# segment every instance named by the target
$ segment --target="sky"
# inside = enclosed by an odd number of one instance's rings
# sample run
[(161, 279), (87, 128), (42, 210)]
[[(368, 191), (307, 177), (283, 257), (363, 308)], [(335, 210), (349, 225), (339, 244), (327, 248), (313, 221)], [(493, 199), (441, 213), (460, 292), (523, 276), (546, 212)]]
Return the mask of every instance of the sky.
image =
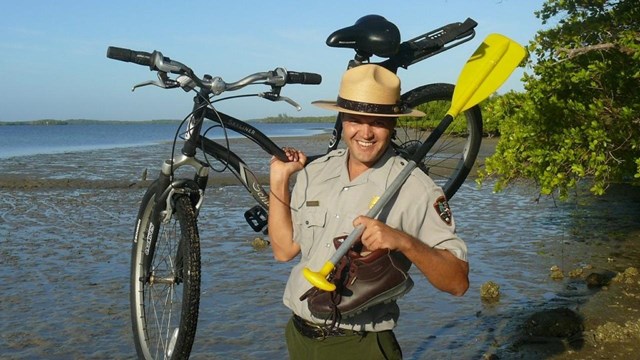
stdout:
[[(398, 26), (403, 42), (451, 22), (463, 22), (468, 16), (478, 22), (475, 38), (457, 47), (399, 71), (403, 91), (432, 82), (455, 82), (466, 61), (489, 33), (501, 33), (525, 46), (543, 26), (533, 13), (542, 7), (544, 0), (385, 0), (353, 1), (343, 0), (301, 1), (290, 0), (276, 1), (197, 1), (63, 0), (52, 1), (30, 0), (14, 1), (0, 0), (4, 14), (0, 26), (0, 121), (21, 121), (43, 119), (145, 120), (154, 119), (181, 119), (190, 111), (193, 94), (177, 89), (168, 90), (147, 86), (131, 93), (132, 85), (157, 78), (147, 67), (108, 59), (106, 53), (108, 45), (150, 52), (157, 50), (166, 56), (190, 66), (198, 74), (210, 74), (232, 82), (252, 73), (281, 67), (294, 71), (317, 72), (324, 78), (321, 85), (286, 85), (281, 93), (298, 102), (303, 108), (300, 112), (283, 102), (275, 103), (257, 98), (236, 99), (218, 103), (219, 110), (241, 119), (254, 119), (283, 114), (290, 116), (328, 116), (333, 114), (309, 104), (316, 99), (335, 99), (341, 76), (354, 53), (351, 49), (331, 48), (325, 45), (326, 38), (335, 30), (351, 25), (363, 15), (380, 14)], [(518, 69), (499, 91), (522, 90), (521, 78), (524, 70)], [(265, 86), (252, 86), (236, 93), (253, 93), (268, 90)]]

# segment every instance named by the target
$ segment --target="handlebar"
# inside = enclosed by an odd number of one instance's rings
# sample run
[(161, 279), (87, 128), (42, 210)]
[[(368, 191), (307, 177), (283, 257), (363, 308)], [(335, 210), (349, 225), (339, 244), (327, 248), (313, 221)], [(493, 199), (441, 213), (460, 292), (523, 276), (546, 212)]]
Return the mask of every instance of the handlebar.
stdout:
[(159, 51), (154, 51), (151, 53), (141, 51), (137, 51), (116, 47), (109, 47), (107, 51), (107, 57), (112, 59), (149, 66), (151, 70), (177, 74), (185, 74), (192, 73), (191, 69), (181, 63), (174, 61), (167, 57), (164, 57)]
[(107, 50), (107, 57), (109, 58), (118, 60), (126, 62), (132, 62), (140, 65), (144, 65), (151, 66), (151, 58), (152, 54), (146, 52), (134, 51), (127, 49), (116, 47), (109, 47)]
[(305, 72), (301, 72), (287, 71), (287, 77), (286, 84), (306, 84), (315, 85), (320, 84), (322, 79), (320, 74), (314, 73)]
[[(191, 69), (185, 65), (181, 63), (164, 56), (160, 51), (154, 51), (151, 53), (110, 46), (107, 50), (107, 57), (113, 59), (145, 66), (149, 66), (149, 70), (188, 76), (196, 85), (217, 95), (225, 91), (230, 91), (237, 90), (251, 84), (257, 84), (261, 83), (275, 87), (281, 87), (287, 84), (304, 84), (313, 85), (320, 84), (322, 79), (321, 75), (316, 73), (288, 71), (282, 68), (277, 68), (271, 71), (255, 73), (235, 82), (228, 83), (223, 81), (220, 77), (213, 77), (206, 75), (202, 78), (197, 77)], [(188, 82), (182, 81), (173, 81), (165, 77), (161, 77), (162, 84), (151, 82), (144, 83), (144, 85), (151, 84), (166, 88), (171, 88), (180, 86), (187, 89), (189, 88)]]

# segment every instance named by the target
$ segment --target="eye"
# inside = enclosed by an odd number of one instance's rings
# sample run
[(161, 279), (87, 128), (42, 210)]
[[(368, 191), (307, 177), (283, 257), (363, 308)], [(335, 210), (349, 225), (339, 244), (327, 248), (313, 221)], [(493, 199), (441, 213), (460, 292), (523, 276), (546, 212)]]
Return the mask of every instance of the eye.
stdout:
[(350, 115), (348, 115), (344, 114), (346, 115), (342, 115), (342, 122), (345, 123), (349, 123), (354, 124), (359, 123), (359, 120), (356, 118)]
[(373, 124), (373, 126), (380, 127), (387, 127), (387, 121), (381, 120), (376, 120)]

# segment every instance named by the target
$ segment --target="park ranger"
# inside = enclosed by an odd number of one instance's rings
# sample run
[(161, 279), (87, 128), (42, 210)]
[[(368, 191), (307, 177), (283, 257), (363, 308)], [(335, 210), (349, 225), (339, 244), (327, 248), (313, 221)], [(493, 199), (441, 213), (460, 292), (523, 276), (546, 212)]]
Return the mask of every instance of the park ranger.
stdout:
[[(414, 264), (435, 288), (461, 297), (469, 286), (466, 244), (456, 235), (453, 215), (442, 190), (421, 170), (415, 169), (395, 196), (375, 219), (363, 215), (382, 194), (406, 164), (405, 160), (394, 152), (390, 144), (398, 116), (424, 116), (422, 112), (406, 108), (400, 101), (400, 80), (395, 74), (378, 65), (366, 64), (347, 70), (342, 79), (337, 100), (313, 102), (317, 106), (339, 112), (343, 123), (343, 138), (347, 148), (336, 150), (307, 164), (307, 158), (303, 152), (292, 148), (285, 148), (289, 163), (272, 158), (270, 177), (269, 235), (274, 256), (278, 261), (289, 261), (300, 255), (300, 261), (292, 270), (285, 289), (283, 302), (294, 313), (285, 330), (290, 359), (401, 359), (402, 353), (393, 331), (399, 316), (399, 310), (395, 300), (410, 290), (413, 282), (406, 272)], [(302, 274), (303, 267), (320, 268), (334, 252), (340, 240), (358, 225), (365, 226), (359, 246), (349, 251), (331, 277), (338, 287), (332, 294), (312, 288)], [(290, 193), (290, 185), (295, 173), (295, 185)]]

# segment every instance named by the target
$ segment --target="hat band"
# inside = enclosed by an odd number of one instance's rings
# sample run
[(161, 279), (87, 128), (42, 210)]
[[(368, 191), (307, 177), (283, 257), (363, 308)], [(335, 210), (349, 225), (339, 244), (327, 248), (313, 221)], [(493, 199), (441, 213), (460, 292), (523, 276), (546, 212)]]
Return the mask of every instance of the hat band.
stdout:
[(397, 104), (386, 105), (369, 103), (349, 100), (339, 97), (338, 97), (336, 102), (337, 106), (347, 110), (365, 113), (376, 114), (383, 114), (388, 115), (403, 114), (404, 106)]

